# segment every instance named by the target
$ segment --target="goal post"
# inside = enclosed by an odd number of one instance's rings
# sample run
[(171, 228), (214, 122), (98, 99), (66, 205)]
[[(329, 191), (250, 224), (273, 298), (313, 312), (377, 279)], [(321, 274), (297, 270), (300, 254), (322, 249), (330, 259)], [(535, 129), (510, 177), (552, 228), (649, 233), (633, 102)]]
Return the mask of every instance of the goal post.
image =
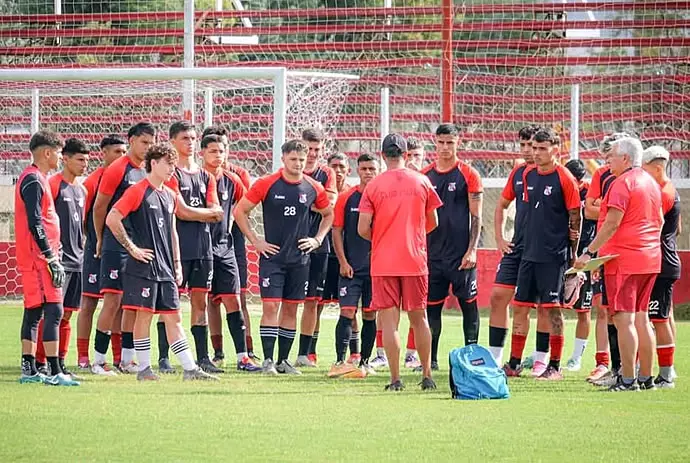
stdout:
[[(29, 88), (25, 85), (23, 92), (30, 92), (32, 104), (32, 119), (31, 130), (34, 131), (40, 124), (40, 111), (41, 83), (76, 82), (106, 82), (201, 81), (234, 81), (258, 83), (268, 81), (273, 90), (272, 151), (272, 171), (276, 171), (280, 166), (281, 146), (288, 134), (286, 123), (288, 114), (289, 94), (288, 85), (301, 83), (312, 84), (316, 81), (348, 81), (357, 80), (358, 76), (351, 74), (320, 72), (290, 71), (283, 67), (215, 67), (211, 68), (97, 68), (75, 69), (0, 69), (0, 96), (12, 96), (12, 92), (22, 92), (21, 85), (13, 89), (9, 83), (26, 84), (36, 82), (36, 86)], [(204, 121), (207, 125), (214, 120), (208, 109), (212, 106), (212, 89), (206, 85), (205, 98), (205, 112)], [(187, 85), (183, 85), (182, 97), (186, 100)]]

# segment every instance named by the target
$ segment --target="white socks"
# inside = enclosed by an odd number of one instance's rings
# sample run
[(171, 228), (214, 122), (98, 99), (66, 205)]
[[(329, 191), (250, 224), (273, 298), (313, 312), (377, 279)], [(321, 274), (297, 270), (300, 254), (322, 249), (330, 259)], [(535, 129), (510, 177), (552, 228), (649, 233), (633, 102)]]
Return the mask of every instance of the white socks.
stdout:
[(176, 355), (184, 370), (189, 371), (196, 370), (197, 366), (194, 360), (186, 338), (181, 338), (170, 345), (172, 352)]
[(146, 338), (142, 339), (134, 339), (134, 344), (137, 358), (139, 366), (139, 371), (142, 371), (151, 366), (151, 342), (150, 338)]
[(587, 339), (582, 339), (576, 338), (575, 340), (573, 352), (572, 357), (572, 359), (577, 360), (581, 359), (586, 348), (588, 341)]

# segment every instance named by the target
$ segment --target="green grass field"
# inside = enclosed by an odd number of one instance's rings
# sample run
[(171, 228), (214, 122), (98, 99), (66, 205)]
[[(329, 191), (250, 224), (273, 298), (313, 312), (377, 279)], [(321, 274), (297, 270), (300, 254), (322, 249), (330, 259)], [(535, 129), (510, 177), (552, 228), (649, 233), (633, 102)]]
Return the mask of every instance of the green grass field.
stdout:
[[(425, 394), (417, 388), (418, 374), (406, 373), (403, 379), (408, 389), (402, 393), (386, 393), (387, 372), (362, 380), (330, 380), (324, 376), (333, 357), (334, 315), (324, 315), (319, 343), (320, 368), (298, 377), (274, 378), (225, 373), (219, 383), (183, 383), (180, 375), (164, 378), (158, 383), (138, 384), (133, 376), (102, 378), (88, 376), (78, 389), (19, 384), (19, 333), (21, 309), (7, 305), (0, 308), (0, 461), (210, 461), (492, 461), (688, 461), (690, 421), (688, 376), (690, 371), (690, 323), (679, 323), (676, 368), (680, 376), (675, 390), (612, 394), (598, 390), (583, 381), (593, 364), (594, 345), (588, 345), (582, 372), (567, 373), (563, 382), (543, 384), (526, 377), (510, 381), (512, 398), (502, 401), (460, 401), (449, 399), (447, 352), (462, 342), (461, 318), (452, 315), (444, 318), (441, 371), (436, 375), (439, 391)], [(567, 321), (566, 360), (571, 352), (574, 320)], [(481, 343), (487, 341), (487, 320), (482, 318)], [(75, 365), (76, 346), (73, 340), (68, 364)], [(233, 347), (226, 333), (226, 355)], [(530, 337), (526, 351), (531, 351), (535, 341)], [(258, 339), (257, 318), (253, 334)]]

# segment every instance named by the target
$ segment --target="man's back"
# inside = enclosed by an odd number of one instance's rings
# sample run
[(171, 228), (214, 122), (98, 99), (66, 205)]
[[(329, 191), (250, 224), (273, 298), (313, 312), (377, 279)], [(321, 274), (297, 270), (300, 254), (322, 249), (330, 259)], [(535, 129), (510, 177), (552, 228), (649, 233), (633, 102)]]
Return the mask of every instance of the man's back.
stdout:
[(601, 214), (605, 216), (610, 209), (614, 208), (623, 212), (622, 220), (615, 234), (600, 250), (600, 255), (617, 254), (620, 256), (605, 266), (606, 273), (637, 274), (659, 273), (661, 263), (661, 251), (660, 238), (663, 222), (661, 192), (660, 188), (654, 179), (640, 168), (633, 168), (620, 175), (612, 184), (603, 202)]
[(372, 237), (371, 276), (415, 276), (427, 274), (426, 222), (427, 213), (439, 207), (442, 203), (426, 176), (405, 168), (385, 171), (366, 186), (360, 205), (360, 212), (373, 214)]

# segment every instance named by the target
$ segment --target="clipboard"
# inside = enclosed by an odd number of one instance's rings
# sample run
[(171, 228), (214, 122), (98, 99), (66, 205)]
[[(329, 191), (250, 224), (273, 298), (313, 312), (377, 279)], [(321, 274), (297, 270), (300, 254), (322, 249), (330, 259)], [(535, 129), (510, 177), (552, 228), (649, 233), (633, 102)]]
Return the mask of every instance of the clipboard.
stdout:
[(594, 258), (587, 263), (584, 268), (580, 269), (576, 269), (572, 267), (568, 269), (565, 273), (565, 275), (576, 274), (579, 272), (593, 271), (598, 269), (602, 265), (618, 257), (616, 253), (615, 255), (611, 255)]

